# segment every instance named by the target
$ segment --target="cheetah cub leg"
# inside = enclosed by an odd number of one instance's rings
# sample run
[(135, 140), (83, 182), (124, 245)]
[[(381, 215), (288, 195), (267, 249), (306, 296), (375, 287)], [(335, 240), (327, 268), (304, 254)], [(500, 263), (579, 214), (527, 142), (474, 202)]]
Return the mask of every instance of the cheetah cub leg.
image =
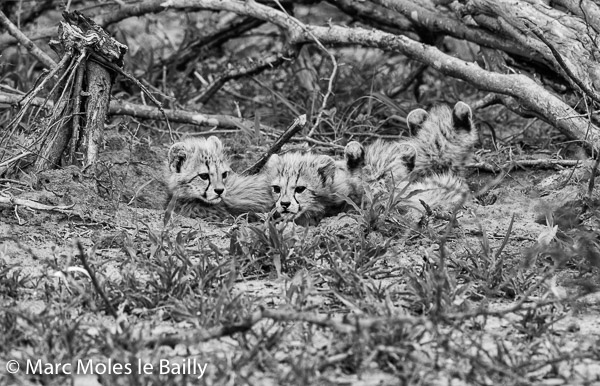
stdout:
[(425, 122), (429, 117), (429, 113), (423, 109), (419, 108), (411, 111), (406, 117), (407, 125), (410, 131), (410, 134), (413, 136), (421, 130)]
[(343, 173), (344, 179), (348, 187), (348, 196), (355, 204), (360, 205), (364, 194), (364, 180), (363, 169), (365, 165), (366, 151), (364, 146), (360, 143), (356, 141), (351, 141), (346, 146), (344, 150), (344, 161), (337, 161), (337, 168), (342, 175)]
[(364, 146), (360, 143), (356, 141), (350, 141), (346, 146), (344, 150), (344, 155), (346, 166), (349, 171), (353, 171), (358, 169), (364, 166), (365, 160), (365, 150)]

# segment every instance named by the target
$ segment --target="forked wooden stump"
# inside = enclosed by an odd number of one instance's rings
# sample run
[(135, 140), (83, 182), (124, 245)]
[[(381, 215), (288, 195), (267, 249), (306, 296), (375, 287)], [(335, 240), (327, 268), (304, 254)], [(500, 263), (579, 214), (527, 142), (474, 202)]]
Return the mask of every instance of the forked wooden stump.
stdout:
[(37, 157), (35, 161), (35, 171), (43, 170), (67, 164), (74, 164), (85, 166), (95, 163), (98, 155), (98, 149), (102, 140), (104, 125), (109, 105), (112, 85), (115, 75), (113, 70), (122, 68), (124, 56), (128, 48), (111, 37), (90, 19), (78, 12), (66, 13), (62, 14), (65, 20), (60, 23), (58, 40), (49, 42), (54, 50), (62, 56), (57, 71), (51, 71), (29, 95), (34, 96), (51, 77), (57, 75), (58, 81), (50, 93), (54, 96), (54, 107), (50, 115), (42, 119), (42, 123), (31, 140), (31, 148), (37, 150)]

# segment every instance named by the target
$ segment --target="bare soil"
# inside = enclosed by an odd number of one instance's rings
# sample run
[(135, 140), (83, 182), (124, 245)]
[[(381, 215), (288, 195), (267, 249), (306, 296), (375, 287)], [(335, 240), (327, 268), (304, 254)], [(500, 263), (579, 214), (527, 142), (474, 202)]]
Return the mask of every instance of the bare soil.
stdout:
[[(79, 170), (73, 167), (45, 172), (38, 176), (31, 176), (27, 186), (12, 185), (4, 191), (16, 197), (51, 205), (73, 205), (70, 214), (36, 210), (9, 205), (0, 206), (0, 263), (27, 281), (10, 296), (4, 290), (0, 307), (13, 309), (16, 315), (43, 315), (51, 312), (47, 289), (69, 292), (74, 282), (93, 290), (81, 269), (76, 242), (81, 243), (106, 290), (123, 285), (133, 258), (153, 264), (153, 257), (138, 254), (152, 249), (152, 235), (159, 235), (167, 229), (170, 235), (198, 233), (187, 246), (198, 251), (218, 249), (225, 263), (229, 258), (231, 235), (237, 225), (209, 224), (202, 220), (177, 216), (165, 227), (163, 223), (165, 190), (160, 182), (167, 146), (136, 141), (115, 134), (109, 138), (100, 163), (95, 170)], [(513, 171), (479, 201), (469, 202), (442, 247), (439, 238), (423, 236), (408, 240), (373, 232), (367, 237), (375, 244), (389, 244), (381, 261), (387, 272), (418, 271), (442, 248), (447, 248), (449, 264), (455, 267), (481, 249), (485, 234), (493, 254), (506, 242), (498, 259), (506, 259), (505, 266), (527, 265), (528, 252), (549, 227), (536, 221), (565, 202), (584, 195), (589, 178), (589, 166), (557, 172), (529, 170)], [(512, 356), (514, 367), (526, 359), (519, 356), (534, 345), (538, 357), (594, 350), (600, 337), (599, 295), (591, 293), (568, 305), (556, 306), (540, 317), (554, 320), (539, 337), (521, 325), (516, 312), (473, 318), (458, 330), (450, 324), (444, 330), (453, 331), (453, 341), (466, 343), (474, 330), (482, 346), (474, 345), (468, 353), (486, 362), (481, 350)], [(236, 276), (233, 293), (245, 302), (271, 308), (287, 303), (292, 288), (305, 280), (314, 280), (304, 287), (306, 297), (304, 307), (336, 316), (339, 306), (326, 284), (301, 269), (292, 274), (271, 269), (265, 274)], [(282, 327), (281, 339), (270, 342), (278, 348), (269, 368), (240, 367), (233, 383), (278, 384), (282, 379), (273, 374), (295, 371), (291, 357), (306, 355), (320, 358), (339, 343), (332, 331), (317, 327), (308, 337), (306, 324), (299, 322)], [(149, 360), (172, 356), (196, 355), (205, 358), (208, 366), (203, 383), (224, 384), (223, 364), (249, 351), (238, 338), (224, 337), (196, 344), (165, 345), (137, 352)], [(165, 317), (165, 311), (158, 307), (119, 311), (133, 330), (148, 339), (200, 328), (185, 317)], [(547, 384), (578, 384), (600, 379), (600, 360), (576, 359), (546, 364), (527, 376), (530, 382)], [(367, 360), (360, 371), (344, 371), (338, 366), (325, 367), (320, 379), (323, 383), (363, 385), (398, 385), (399, 378), (383, 367)], [(118, 329), (118, 323), (108, 315), (97, 296), (95, 308), (75, 305), (67, 311), (73, 313), (72, 323), (82, 324), (92, 336), (99, 327)], [(326, 220), (316, 228), (291, 230), (299, 235), (303, 232), (353, 238), (359, 231), (355, 214), (344, 214)], [(548, 282), (552, 286), (535, 292), (541, 296), (564, 298), (580, 291), (572, 283), (582, 275), (581, 270), (565, 265)], [(418, 375), (425, 384), (467, 384), (452, 373), (454, 367), (471, 366), (465, 358), (449, 357), (434, 374), (423, 371)], [(464, 301), (464, 312), (471, 312), (485, 306), (492, 310), (502, 310), (516, 304), (524, 294), (490, 297), (483, 294), (480, 300), (456, 297), (455, 302)], [(407, 276), (391, 275), (372, 280), (373, 284), (401, 291), (407, 288)], [(475, 190), (492, 182), (495, 177), (489, 174), (470, 173), (469, 182)], [(10, 354), (22, 360), (35, 351), (25, 341)], [(388, 305), (393, 312), (406, 313), (411, 305), (396, 297)], [(538, 277), (558, 263), (548, 256), (542, 256), (535, 264), (541, 267)], [(73, 384), (98, 385), (92, 375), (75, 375)], [(447, 222), (431, 223), (430, 230), (438, 236), (447, 232)], [(275, 328), (271, 321), (263, 321), (253, 326), (256, 332)], [(144, 284), (157, 280), (141, 270), (137, 278)], [(11, 380), (31, 385), (36, 379), (22, 375)], [(248, 153), (234, 158), (238, 166), (248, 162)], [(111, 384), (126, 384), (126, 380), (113, 376)], [(425, 356), (410, 359), (425, 362), (434, 360)], [(426, 344), (424, 337), (414, 345)], [(300, 375), (293, 383), (302, 384)], [(62, 379), (50, 377), (50, 383)], [(511, 233), (506, 237), (512, 218)], [(69, 274), (77, 280), (66, 280)]]

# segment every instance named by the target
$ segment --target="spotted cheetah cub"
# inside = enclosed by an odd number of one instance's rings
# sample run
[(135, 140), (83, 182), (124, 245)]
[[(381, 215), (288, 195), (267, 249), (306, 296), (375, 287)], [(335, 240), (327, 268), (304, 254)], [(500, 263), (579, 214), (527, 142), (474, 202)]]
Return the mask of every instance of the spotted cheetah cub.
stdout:
[[(431, 109), (429, 113), (422, 109), (413, 110), (407, 117), (407, 123), (412, 132), (417, 132), (414, 137), (394, 142), (377, 141), (364, 149), (364, 159), (355, 161), (362, 166), (362, 180), (374, 194), (389, 190), (389, 186), (394, 186), (394, 190), (404, 196), (406, 201), (414, 207), (423, 210), (422, 200), (431, 208), (440, 207), (448, 208), (463, 200), (469, 190), (461, 177), (461, 172), (473, 153), (473, 147), (477, 140), (477, 131), (472, 120), (471, 108), (463, 102), (457, 102), (452, 110), (446, 106), (438, 106)], [(363, 145), (351, 141), (348, 146), (358, 147)]]
[(264, 174), (249, 176), (242, 176), (232, 171), (220, 140), (214, 136), (207, 138), (190, 138), (172, 145), (169, 150), (167, 159), (168, 163), (165, 179), (169, 196), (168, 215), (173, 209), (185, 215), (205, 217), (219, 220), (230, 215), (235, 216), (246, 213), (252, 213), (269, 212), (273, 204), (269, 185)]
[(472, 111), (466, 103), (458, 101), (452, 110), (448, 106), (444, 105), (433, 107), (429, 113), (421, 109), (413, 110), (406, 119), (418, 131), (414, 142), (417, 150), (411, 172), (417, 178), (435, 174), (453, 173), (457, 175), (461, 174), (465, 166), (472, 159), (474, 146), (478, 139), (478, 132), (473, 122)]
[(353, 173), (363, 156), (361, 146), (346, 148), (345, 161), (337, 161), (326, 155), (318, 155), (308, 152), (294, 152), (271, 156), (266, 166), (266, 170), (272, 190), (272, 194), (276, 210), (279, 214), (292, 219), (299, 225), (316, 225), (323, 217), (336, 214), (346, 206), (346, 198), (355, 199), (361, 186), (360, 175)]

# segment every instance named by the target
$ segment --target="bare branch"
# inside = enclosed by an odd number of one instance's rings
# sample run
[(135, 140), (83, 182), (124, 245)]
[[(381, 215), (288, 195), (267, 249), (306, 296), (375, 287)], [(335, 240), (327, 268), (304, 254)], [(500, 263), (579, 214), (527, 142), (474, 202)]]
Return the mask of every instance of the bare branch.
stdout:
[(17, 41), (25, 47), (28, 51), (48, 68), (53, 68), (57, 66), (57, 63), (48, 55), (38, 47), (22, 32), (12, 23), (4, 13), (0, 11), (0, 26), (6, 28), (9, 34), (13, 36)]
[[(227, 129), (249, 129), (254, 127), (255, 121), (251, 120), (224, 115), (203, 114), (198, 112), (180, 110), (164, 109), (164, 113), (171, 122), (188, 124), (196, 126), (207, 127), (219, 127)], [(159, 109), (155, 107), (120, 101), (112, 99), (110, 103), (109, 108), (109, 115), (123, 115), (130, 116), (142, 119), (159, 120), (164, 120), (164, 117)], [(21, 100), (23, 96), (3, 93), (0, 92), (0, 103), (9, 104), (18, 104)], [(47, 109), (53, 109), (54, 103), (43, 98), (31, 98), (31, 105), (36, 106), (43, 106)], [(276, 130), (269, 126), (261, 124), (260, 129), (269, 132), (275, 132)]]
[[(164, 109), (164, 113), (171, 122), (191, 124), (198, 126), (207, 126), (237, 129), (237, 128), (252, 129), (255, 125), (254, 121), (225, 115), (213, 115), (181, 110)], [(126, 102), (111, 100), (109, 108), (109, 115), (125, 115), (144, 119), (163, 120), (163, 116), (159, 109), (153, 107)], [(275, 131), (271, 127), (260, 124), (260, 130)]]
[(537, 169), (562, 169), (565, 167), (575, 167), (583, 165), (582, 160), (566, 160), (544, 159), (535, 159), (531, 160), (516, 160), (500, 165), (494, 165), (488, 162), (475, 163), (467, 166), (469, 168), (492, 173), (507, 172), (516, 169), (534, 168)]
[[(207, 9), (226, 10), (267, 20), (287, 30), (293, 43), (312, 41), (314, 36), (324, 44), (355, 44), (399, 52), (427, 64), (441, 73), (467, 81), (481, 89), (515, 97), (526, 107), (543, 116), (569, 138), (584, 141), (590, 141), (592, 147), (600, 149), (600, 130), (553, 94), (525, 75), (517, 74), (499, 74), (484, 70), (474, 63), (470, 63), (444, 53), (436, 48), (422, 44), (404, 36), (398, 36), (378, 31), (337, 26), (299, 26), (284, 14), (272, 8), (253, 2), (205, 0), (170, 0), (163, 3), (164, 7), (182, 9), (191, 6), (204, 5)], [(306, 33), (307, 28), (311, 35)]]
[(72, 209), (74, 205), (66, 206), (51, 206), (43, 204), (30, 200), (4, 196), (0, 194), (0, 204), (15, 206), (21, 206), (36, 210), (55, 211), (63, 213), (72, 213), (71, 209)]

